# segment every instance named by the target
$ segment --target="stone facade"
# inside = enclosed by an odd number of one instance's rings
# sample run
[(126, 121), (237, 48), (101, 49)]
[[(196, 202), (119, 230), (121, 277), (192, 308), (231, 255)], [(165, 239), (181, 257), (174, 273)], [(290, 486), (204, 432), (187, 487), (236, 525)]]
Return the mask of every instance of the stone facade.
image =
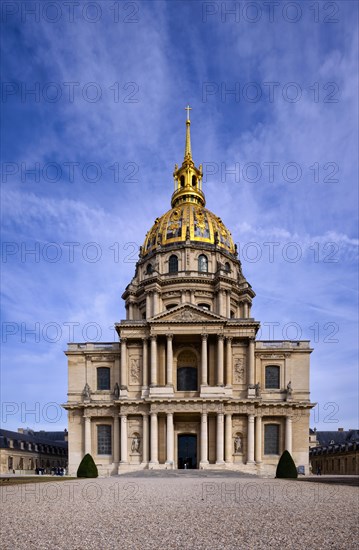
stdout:
[(310, 403), (309, 388), (309, 357), (312, 350), (308, 341), (255, 341), (260, 322), (251, 317), (252, 300), (256, 295), (244, 276), (231, 235), (221, 219), (205, 208), (201, 167), (196, 168), (192, 160), (189, 131), (190, 123), (187, 119), (185, 157), (181, 167), (175, 167), (174, 176), (175, 189), (171, 203), (172, 209), (156, 221), (147, 235), (138, 260), (134, 277), (123, 294), (126, 306), (126, 319), (116, 324), (120, 343), (70, 344), (67, 351), (69, 372), (68, 402), (64, 405), (69, 414), (69, 471), (74, 474), (84, 454), (90, 451), (102, 474), (107, 475), (140, 468), (227, 468), (253, 472), (268, 470), (273, 472), (283, 449), (289, 449), (296, 463), (308, 469), (308, 439)]
[(35, 432), (31, 430), (18, 429), (18, 432), (0, 429), (0, 473), (3, 474), (13, 473), (18, 474), (35, 474), (38, 468), (44, 469), (47, 473), (51, 473), (52, 468), (67, 468), (68, 458), (68, 453), (67, 432)]

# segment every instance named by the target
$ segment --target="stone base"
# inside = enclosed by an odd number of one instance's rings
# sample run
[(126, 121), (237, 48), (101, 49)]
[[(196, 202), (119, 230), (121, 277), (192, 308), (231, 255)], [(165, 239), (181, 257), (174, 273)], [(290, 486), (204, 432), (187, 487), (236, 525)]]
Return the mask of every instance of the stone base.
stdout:
[(141, 458), (140, 453), (130, 453), (130, 464), (137, 465), (141, 464)]
[(174, 391), (173, 386), (153, 386), (149, 388), (149, 397), (152, 398), (161, 398), (174, 397)]
[(232, 389), (231, 387), (219, 386), (207, 386), (201, 385), (200, 388), (200, 396), (201, 398), (210, 397), (231, 397), (232, 395)]

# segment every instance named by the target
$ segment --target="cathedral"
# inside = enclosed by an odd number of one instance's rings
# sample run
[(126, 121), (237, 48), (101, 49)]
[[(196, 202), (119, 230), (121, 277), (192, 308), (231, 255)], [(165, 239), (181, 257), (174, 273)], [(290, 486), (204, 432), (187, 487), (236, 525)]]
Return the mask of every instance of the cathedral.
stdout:
[(122, 295), (126, 308), (126, 319), (115, 324), (120, 342), (106, 343), (70, 343), (66, 352), (68, 359), (68, 401), (64, 406), (68, 413), (69, 475), (75, 475), (82, 457), (89, 452), (96, 462), (100, 475), (112, 475), (142, 469), (228, 469), (240, 472), (273, 474), (281, 454), (287, 448), (297, 465), (308, 474), (309, 456), (308, 440), (310, 408), (309, 377), (311, 348), (309, 341), (261, 341), (255, 339), (260, 323), (250, 315), (255, 293), (242, 272), (241, 265), (231, 234), (220, 217), (208, 210), (202, 184), (202, 165), (196, 166), (192, 157), (189, 110), (187, 106), (185, 147), (183, 163), (174, 169), (174, 187), (170, 210), (157, 219), (146, 235), (139, 254), (134, 276)]

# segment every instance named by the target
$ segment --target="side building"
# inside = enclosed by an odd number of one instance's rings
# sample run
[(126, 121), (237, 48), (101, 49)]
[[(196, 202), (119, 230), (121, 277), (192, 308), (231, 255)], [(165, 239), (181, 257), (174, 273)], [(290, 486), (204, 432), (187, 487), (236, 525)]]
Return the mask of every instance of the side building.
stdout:
[(220, 218), (205, 207), (206, 202), (202, 187), (202, 166), (196, 167), (192, 158), (189, 121), (187, 117), (184, 161), (180, 167), (175, 165), (171, 209), (155, 220), (141, 248), (134, 277), (123, 293), (127, 318), (116, 325), (119, 343), (73, 343), (68, 345), (68, 400), (64, 407), (68, 410), (69, 428), (69, 471), (74, 474), (85, 452), (92, 454), (101, 474), (105, 475), (146, 468), (193, 468), (212, 469), (225, 468), (250, 472), (273, 471), (284, 448), (290, 451), (297, 465), (308, 471), (308, 437), (310, 408), (309, 373), (311, 347), (309, 341), (257, 341), (256, 336), (260, 323), (250, 315), (255, 292), (244, 276), (232, 236)]
[(339, 427), (338, 431), (315, 431), (317, 445), (311, 448), (309, 454), (312, 473), (315, 474), (319, 472), (324, 475), (359, 475), (359, 430), (354, 429), (346, 431)]
[(40, 431), (36, 432), (32, 430), (19, 428), (17, 432), (13, 431), (0, 429), (0, 474), (7, 474), (11, 473), (20, 474), (35, 474), (37, 469), (44, 469), (47, 473), (51, 473), (51, 468), (67, 468), (68, 462), (68, 454), (67, 431), (61, 432), (52, 432)]

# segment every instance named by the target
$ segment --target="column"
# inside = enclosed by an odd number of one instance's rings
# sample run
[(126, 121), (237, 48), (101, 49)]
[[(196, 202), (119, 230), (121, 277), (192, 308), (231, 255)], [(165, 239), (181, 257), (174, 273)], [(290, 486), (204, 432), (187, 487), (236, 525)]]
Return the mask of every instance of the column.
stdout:
[(230, 291), (227, 291), (226, 294), (226, 314), (227, 318), (229, 318), (231, 317), (230, 306), (231, 303), (230, 298)]
[(202, 334), (202, 338), (201, 359), (201, 385), (208, 385), (207, 363), (208, 362), (207, 355), (207, 347), (208, 335), (206, 334)]
[(201, 464), (208, 464), (208, 414), (206, 413), (202, 413), (201, 416)]
[(232, 338), (228, 337), (226, 341), (226, 386), (232, 386)]
[(254, 415), (248, 415), (248, 420), (247, 451), (247, 463), (254, 463)]
[(228, 413), (225, 416), (225, 459), (226, 463), (232, 463), (233, 461), (232, 437), (232, 414)]
[(218, 315), (222, 315), (222, 293), (220, 289), (217, 294), (217, 311)]
[(262, 461), (262, 417), (258, 415), (256, 416), (255, 435), (255, 459), (256, 463), (261, 463)]
[(224, 462), (224, 414), (222, 413), (218, 413), (217, 416), (217, 426), (216, 449), (216, 464), (223, 464)]
[(148, 386), (148, 349), (147, 338), (143, 338), (142, 340), (143, 344), (143, 354), (142, 375), (142, 385), (144, 386)]
[(159, 311), (158, 304), (158, 293), (157, 291), (153, 291), (153, 316), (157, 315)]
[(91, 454), (91, 446), (92, 448), (91, 439), (91, 417), (85, 416), (84, 417), (85, 426), (84, 433), (84, 453), (87, 454)]
[(119, 417), (117, 413), (115, 412), (114, 416), (113, 425), (113, 462), (118, 465), (119, 461), (120, 442), (119, 439)]
[(217, 349), (217, 385), (219, 386), (223, 386), (224, 382), (223, 377), (224, 371), (224, 367), (223, 363), (224, 355), (223, 350), (224, 352), (224, 337), (221, 335), (218, 336)]
[(186, 291), (181, 291), (181, 302), (182, 304), (186, 302)]
[(121, 464), (127, 464), (128, 462), (128, 444), (127, 423), (127, 416), (126, 414), (122, 414), (120, 415), (121, 419)]
[(286, 417), (285, 432), (285, 448), (291, 455), (292, 453), (292, 418), (289, 416)]
[(193, 304), (195, 303), (195, 291), (191, 290), (190, 293), (190, 303)]
[(244, 302), (243, 307), (243, 316), (244, 318), (248, 318), (248, 303), (246, 302)]
[(147, 292), (146, 295), (146, 318), (150, 318), (152, 315), (151, 300), (151, 296), (152, 292)]
[(128, 316), (129, 320), (133, 320), (133, 303), (131, 302), (129, 302), (128, 307)]
[(121, 338), (121, 364), (120, 362), (121, 368), (121, 388), (123, 389), (127, 389), (127, 339), (125, 338)]
[(144, 414), (142, 417), (143, 426), (142, 429), (143, 442), (142, 453), (142, 462), (144, 463), (148, 463), (149, 461), (149, 418), (147, 414)]
[(248, 353), (248, 367), (249, 373), (248, 381), (249, 385), (254, 385), (254, 376), (255, 356), (254, 352), (255, 346), (254, 338), (250, 338), (249, 340)]
[(166, 463), (171, 464), (173, 464), (174, 460), (174, 430), (173, 417), (173, 413), (167, 413), (167, 431), (166, 438), (167, 450), (166, 454), (167, 458)]
[(156, 387), (157, 383), (157, 341), (156, 336), (152, 335), (151, 338), (151, 385)]
[(151, 412), (151, 446), (150, 444), (151, 452), (151, 457), (150, 462), (154, 465), (158, 464), (158, 424), (157, 413), (153, 412), (152, 414)]
[(167, 356), (166, 369), (167, 373), (166, 375), (167, 385), (173, 386), (173, 350), (172, 343), (173, 335), (171, 334), (167, 334)]

